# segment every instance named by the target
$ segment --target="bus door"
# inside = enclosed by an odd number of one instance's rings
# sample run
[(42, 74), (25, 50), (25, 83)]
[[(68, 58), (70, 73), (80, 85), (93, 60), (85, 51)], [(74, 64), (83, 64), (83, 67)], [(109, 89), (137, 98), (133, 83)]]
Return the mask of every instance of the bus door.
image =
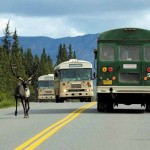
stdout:
[(141, 85), (141, 78), (142, 66), (141, 55), (141, 51), (140, 46), (128, 46), (124, 45), (126, 46), (120, 46), (119, 55), (118, 53), (119, 58), (118, 65), (118, 79), (119, 85)]

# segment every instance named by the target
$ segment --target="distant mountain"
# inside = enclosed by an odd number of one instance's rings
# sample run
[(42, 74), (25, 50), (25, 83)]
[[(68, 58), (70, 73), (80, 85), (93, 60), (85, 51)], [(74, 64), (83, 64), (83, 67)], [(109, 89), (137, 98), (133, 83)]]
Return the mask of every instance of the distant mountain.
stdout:
[[(32, 49), (32, 53), (40, 56), (43, 50), (44, 47), (45, 49), (47, 54), (50, 55), (54, 64), (56, 61), (56, 57), (58, 53), (58, 48), (59, 44), (66, 44), (66, 46), (69, 46), (70, 43), (72, 45), (72, 49), (75, 50), (76, 54), (78, 59), (81, 59), (89, 61), (93, 64), (94, 60), (94, 57), (93, 50), (96, 48), (97, 38), (99, 34), (87, 34), (87, 35), (72, 37), (67, 37), (55, 39), (47, 37), (42, 36), (38, 37), (18, 37), (19, 41), (19, 44), (21, 48), (22, 46), (25, 51), (27, 48), (31, 48)], [(0, 39), (0, 44), (2, 40), (2, 36)]]

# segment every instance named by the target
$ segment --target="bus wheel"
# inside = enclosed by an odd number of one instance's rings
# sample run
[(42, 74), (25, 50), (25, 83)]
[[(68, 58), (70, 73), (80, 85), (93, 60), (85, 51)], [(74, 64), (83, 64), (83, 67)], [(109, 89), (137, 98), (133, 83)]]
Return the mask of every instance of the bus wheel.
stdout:
[(80, 98), (80, 102), (84, 102), (84, 98)]
[(56, 98), (56, 103), (59, 103), (59, 99), (57, 95)]
[(113, 111), (114, 107), (113, 108), (113, 103), (108, 103), (107, 106), (107, 111), (109, 112)]
[(146, 111), (149, 112), (150, 112), (150, 103), (146, 103)]
[(105, 107), (105, 103), (103, 103), (100, 99), (101, 97), (100, 96), (102, 95), (98, 94), (97, 95), (97, 108), (98, 112), (103, 112)]
[(87, 102), (91, 102), (91, 97), (89, 97), (88, 99), (87, 97)]
[(104, 112), (105, 104), (102, 102), (97, 101), (97, 108), (98, 112)]
[(64, 98), (61, 98), (59, 99), (60, 103), (64, 103)]

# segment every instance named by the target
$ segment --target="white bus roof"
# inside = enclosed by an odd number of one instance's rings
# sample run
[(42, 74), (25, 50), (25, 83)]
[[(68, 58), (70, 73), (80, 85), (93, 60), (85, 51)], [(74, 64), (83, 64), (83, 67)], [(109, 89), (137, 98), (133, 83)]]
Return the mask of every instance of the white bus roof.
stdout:
[(54, 74), (46, 74), (48, 75), (43, 75), (39, 77), (38, 76), (38, 81), (43, 80), (54, 80)]
[(71, 60), (67, 61), (61, 63), (54, 68), (54, 70), (66, 69), (73, 68), (92, 68), (92, 64), (90, 62), (82, 60), (74, 59), (69, 59)]

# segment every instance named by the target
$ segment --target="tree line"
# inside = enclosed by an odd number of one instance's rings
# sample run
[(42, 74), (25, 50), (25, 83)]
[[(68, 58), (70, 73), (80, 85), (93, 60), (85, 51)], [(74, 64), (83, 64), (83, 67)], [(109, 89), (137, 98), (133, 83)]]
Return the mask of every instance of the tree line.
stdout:
[[(2, 44), (0, 46), (0, 109), (3, 102), (5, 106), (9, 103), (12, 104), (14, 100), (13, 93), (14, 95), (14, 89), (18, 81), (17, 80), (12, 74), (11, 65), (16, 65), (16, 74), (20, 76), (25, 79), (29, 78), (35, 71), (35, 64), (38, 65), (36, 80), (39, 76), (52, 73), (54, 72), (54, 67), (60, 63), (66, 61), (70, 59), (75, 59), (76, 57), (76, 53), (72, 49), (71, 43), (68, 48), (68, 50), (66, 44), (60, 44), (58, 47), (58, 53), (56, 57), (56, 63), (54, 64), (52, 59), (50, 55), (47, 54), (45, 49), (44, 47), (41, 56), (35, 55), (32, 54), (32, 50), (29, 48), (25, 50), (21, 47), (19, 46), (19, 42), (16, 28), (13, 33), (10, 32), (9, 21), (8, 22), (4, 31), (4, 35), (2, 40)], [(31, 93), (34, 94), (34, 84), (32, 84), (30, 88), (31, 88)]]

